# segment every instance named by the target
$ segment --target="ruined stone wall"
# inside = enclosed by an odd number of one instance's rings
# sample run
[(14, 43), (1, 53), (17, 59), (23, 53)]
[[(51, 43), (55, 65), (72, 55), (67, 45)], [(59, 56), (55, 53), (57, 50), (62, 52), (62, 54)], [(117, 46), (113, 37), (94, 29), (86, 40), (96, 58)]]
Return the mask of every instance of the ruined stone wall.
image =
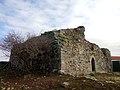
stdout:
[(102, 48), (102, 49), (97, 45), (86, 40), (85, 37), (84, 33), (85, 29), (83, 26), (79, 26), (79, 27), (71, 29), (64, 29), (47, 32), (38, 37), (34, 37), (28, 40), (24, 43), (17, 45), (14, 46), (11, 53), (10, 61), (13, 67), (18, 68), (23, 70), (32, 69), (39, 70), (43, 72), (46, 71), (50, 72), (57, 71), (57, 72), (60, 71), (61, 73), (68, 74), (73, 76), (77, 76), (87, 74), (94, 72), (101, 72), (99, 73), (107, 72), (111, 72), (111, 57), (110, 52), (108, 49)]
[[(69, 74), (75, 76), (83, 75), (84, 74), (88, 74), (94, 72), (106, 73), (111, 71), (111, 61), (110, 59), (106, 59), (109, 57), (105, 56), (104, 55), (100, 48), (96, 45), (93, 46), (94, 50), (91, 49), (91, 46), (94, 44), (89, 43), (86, 41), (81, 42), (73, 44), (75, 43), (72, 41), (70, 42), (69, 43), (69, 47), (67, 42), (66, 46), (65, 43), (61, 51), (61, 69), (65, 74)], [(95, 71), (92, 71), (92, 58), (94, 59), (95, 63)]]
[(112, 70), (112, 64), (111, 59), (111, 55), (110, 51), (106, 48), (101, 48), (102, 51), (104, 55), (105, 61), (104, 61), (106, 64), (107, 72), (111, 72)]
[[(66, 30), (61, 31), (58, 33), (56, 33), (56, 35), (58, 39), (58, 41), (59, 41), (62, 43), (60, 44), (61, 48), (61, 72), (67, 74), (74, 75), (72, 76), (77, 76), (87, 74), (94, 72), (101, 72), (99, 73), (111, 71), (111, 66), (110, 62), (111, 64), (110, 53), (108, 49), (106, 53), (106, 49), (105, 51), (105, 55), (99, 46), (95, 44), (91, 43), (85, 39), (85, 35), (84, 34), (85, 28), (83, 27), (79, 27), (77, 28)], [(96, 70), (92, 71), (92, 59), (94, 60), (95, 64), (95, 69)]]

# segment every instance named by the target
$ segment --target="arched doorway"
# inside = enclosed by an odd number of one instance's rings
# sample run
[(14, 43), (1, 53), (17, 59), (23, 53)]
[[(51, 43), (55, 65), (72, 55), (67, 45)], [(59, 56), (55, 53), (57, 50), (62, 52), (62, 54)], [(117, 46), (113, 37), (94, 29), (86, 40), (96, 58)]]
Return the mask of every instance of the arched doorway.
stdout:
[(95, 66), (95, 61), (93, 57), (91, 61), (92, 68), (92, 72), (95, 72), (96, 71)]

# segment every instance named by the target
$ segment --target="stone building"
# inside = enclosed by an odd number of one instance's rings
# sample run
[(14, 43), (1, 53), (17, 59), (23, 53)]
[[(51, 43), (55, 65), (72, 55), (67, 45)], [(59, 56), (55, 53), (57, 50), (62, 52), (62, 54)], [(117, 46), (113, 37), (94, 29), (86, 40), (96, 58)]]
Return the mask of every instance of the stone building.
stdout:
[(77, 76), (87, 74), (94, 72), (104, 73), (111, 72), (112, 67), (111, 64), (111, 55), (109, 50), (104, 48), (101, 48), (97, 45), (86, 40), (84, 35), (85, 27), (83, 26), (78, 26), (80, 27), (69, 29), (65, 29), (57, 30), (46, 32), (40, 36), (34, 37), (21, 44), (15, 45), (12, 50), (10, 59), (11, 65), (14, 68), (22, 70), (28, 70), (44, 72), (60, 72), (66, 74), (72, 75), (73, 76)]

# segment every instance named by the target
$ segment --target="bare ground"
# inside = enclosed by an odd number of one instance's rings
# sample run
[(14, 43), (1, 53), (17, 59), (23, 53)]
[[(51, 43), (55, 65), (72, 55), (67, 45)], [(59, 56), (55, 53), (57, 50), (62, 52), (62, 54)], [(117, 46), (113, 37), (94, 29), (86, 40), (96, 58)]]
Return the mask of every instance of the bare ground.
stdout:
[(34, 74), (20, 75), (16, 75), (16, 74), (12, 72), (13, 73), (5, 73), (0, 74), (0, 90), (120, 90), (120, 75), (118, 74), (92, 74), (84, 76), (79, 77), (74, 77), (67, 75), (44, 75)]

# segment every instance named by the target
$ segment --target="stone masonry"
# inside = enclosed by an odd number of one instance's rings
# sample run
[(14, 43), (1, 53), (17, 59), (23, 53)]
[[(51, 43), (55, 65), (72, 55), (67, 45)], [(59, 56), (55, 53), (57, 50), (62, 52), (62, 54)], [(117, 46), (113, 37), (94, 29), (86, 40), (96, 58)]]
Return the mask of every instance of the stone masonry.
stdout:
[(15, 45), (12, 50), (10, 59), (11, 65), (14, 68), (22, 70), (26, 70), (26, 69), (30, 70), (34, 71), (32, 70), (43, 72), (47, 72), (51, 73), (54, 72), (58, 72), (71, 75), (74, 76), (78, 76), (87, 74), (95, 72), (104, 73), (111, 72), (112, 68), (111, 63), (111, 55), (109, 50), (105, 48), (101, 48), (97, 45), (86, 40), (84, 35), (85, 27), (83, 26), (79, 26), (79, 27), (71, 29), (65, 29), (50, 31), (45, 33), (40, 36), (34, 37), (21, 44)]

